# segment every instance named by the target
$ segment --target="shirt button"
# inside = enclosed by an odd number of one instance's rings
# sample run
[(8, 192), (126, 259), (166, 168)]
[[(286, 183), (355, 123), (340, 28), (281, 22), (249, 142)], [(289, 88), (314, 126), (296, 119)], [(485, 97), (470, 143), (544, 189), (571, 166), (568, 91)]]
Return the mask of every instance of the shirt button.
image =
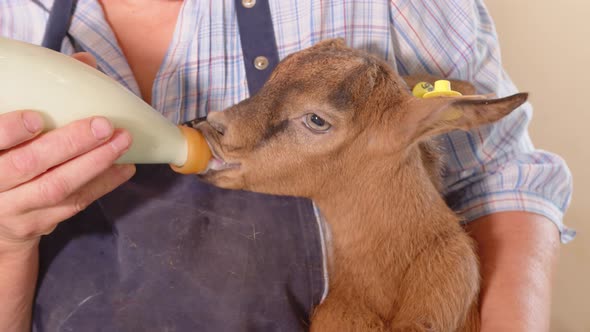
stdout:
[(243, 7), (247, 8), (251, 8), (255, 6), (256, 2), (256, 0), (242, 0), (242, 3)]
[(267, 68), (269, 64), (269, 62), (267, 58), (263, 56), (259, 56), (254, 59), (254, 64), (255, 68), (259, 70), (263, 70)]

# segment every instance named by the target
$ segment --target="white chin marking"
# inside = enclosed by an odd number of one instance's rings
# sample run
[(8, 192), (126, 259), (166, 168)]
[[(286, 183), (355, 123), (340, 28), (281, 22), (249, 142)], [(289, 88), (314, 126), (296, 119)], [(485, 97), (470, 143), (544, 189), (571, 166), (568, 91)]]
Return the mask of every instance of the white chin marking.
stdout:
[(236, 167), (237, 165), (235, 164), (227, 163), (221, 160), (214, 157), (210, 160), (206, 170), (205, 169), (205, 173), (209, 171), (218, 171)]

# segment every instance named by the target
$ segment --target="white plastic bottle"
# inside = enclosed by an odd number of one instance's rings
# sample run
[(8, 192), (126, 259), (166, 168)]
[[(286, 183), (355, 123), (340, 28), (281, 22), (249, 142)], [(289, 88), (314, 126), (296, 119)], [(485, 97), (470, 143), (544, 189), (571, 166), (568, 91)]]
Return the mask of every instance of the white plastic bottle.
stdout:
[(43, 116), (48, 130), (63, 126), (75, 120), (93, 116), (103, 116), (111, 120), (116, 128), (124, 128), (133, 136), (133, 145), (117, 162), (122, 163), (169, 163), (175, 171), (185, 174), (198, 173), (205, 170), (211, 157), (211, 153), (207, 144), (200, 132), (191, 128), (174, 125), (140, 98), (103, 73), (65, 55), (42, 47), (0, 37), (0, 114), (17, 110), (30, 110), (39, 111)]

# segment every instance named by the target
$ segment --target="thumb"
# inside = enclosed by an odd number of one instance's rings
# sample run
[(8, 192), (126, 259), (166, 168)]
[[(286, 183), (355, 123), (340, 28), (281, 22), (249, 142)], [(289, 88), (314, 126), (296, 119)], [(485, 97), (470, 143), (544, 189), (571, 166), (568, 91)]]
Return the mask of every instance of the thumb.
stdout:
[(80, 52), (72, 54), (72, 58), (73, 58), (90, 66), (94, 68), (98, 67), (97, 66), (97, 62), (95, 57), (88, 52)]

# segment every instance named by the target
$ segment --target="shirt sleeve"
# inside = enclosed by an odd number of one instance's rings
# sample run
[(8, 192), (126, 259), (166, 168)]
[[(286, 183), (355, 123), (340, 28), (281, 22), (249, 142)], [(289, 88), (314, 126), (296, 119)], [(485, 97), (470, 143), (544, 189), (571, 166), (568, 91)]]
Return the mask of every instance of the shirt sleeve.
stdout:
[(46, 0), (38, 0), (34, 1), (28, 0), (0, 0), (0, 36), (3, 37), (27, 42), (35, 44), (41, 44), (43, 38), (45, 23), (49, 15), (48, 8), (51, 4)]
[[(505, 211), (526, 211), (544, 216), (554, 223), (560, 231), (561, 240), (564, 244), (574, 238), (576, 232), (563, 225), (563, 216), (570, 202), (572, 190), (572, 176), (564, 160), (555, 154), (535, 148), (528, 135), (528, 127), (533, 111), (530, 103), (526, 103), (498, 122), (469, 131), (455, 131), (437, 138), (440, 142), (445, 153), (444, 184), (444, 194), (448, 205), (468, 222), (489, 214)], [(396, 65), (401, 74), (425, 73), (471, 81), (481, 94), (493, 93), (499, 97), (511, 95), (518, 91), (502, 66), (499, 46), (494, 24), (482, 0), (459, 0), (461, 1), (407, 2), (404, 6), (392, 4), (391, 21), (396, 47)]]

